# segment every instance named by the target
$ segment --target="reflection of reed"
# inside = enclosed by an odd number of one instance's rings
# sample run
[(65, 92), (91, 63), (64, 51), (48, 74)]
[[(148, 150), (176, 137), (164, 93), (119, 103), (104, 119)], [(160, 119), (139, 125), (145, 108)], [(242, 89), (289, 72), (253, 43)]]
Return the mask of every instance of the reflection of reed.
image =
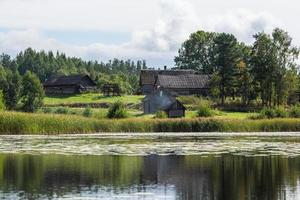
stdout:
[[(148, 192), (150, 187), (157, 185), (161, 188), (168, 188), (173, 185), (179, 199), (226, 199), (230, 200), (249, 199), (283, 199), (288, 193), (285, 188), (299, 188), (300, 172), (300, 158), (268, 157), (253, 157), (249, 158), (240, 156), (225, 155), (221, 157), (179, 156), (167, 156), (161, 157), (157, 156), (139, 157), (117, 156), (70, 156), (48, 155), (32, 156), (34, 155), (14, 155), (0, 155), (0, 190), (3, 192), (15, 192), (24, 191), (24, 197), (34, 199), (42, 195), (50, 198), (55, 194), (59, 196), (72, 192), (80, 192), (82, 188), (93, 188), (93, 192), (102, 192), (96, 187), (116, 193), (139, 191)], [(295, 193), (298, 198), (300, 194)]]

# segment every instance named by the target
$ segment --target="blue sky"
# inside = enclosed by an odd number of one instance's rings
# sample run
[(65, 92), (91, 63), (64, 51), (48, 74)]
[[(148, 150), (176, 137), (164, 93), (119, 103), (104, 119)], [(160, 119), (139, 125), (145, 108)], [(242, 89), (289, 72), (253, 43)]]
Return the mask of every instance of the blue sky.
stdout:
[(300, 27), (298, 23), (300, 3), (296, 0), (253, 0), (249, 1), (239, 0), (131, 0), (0, 0), (0, 51), (14, 55), (28, 47), (34, 48), (38, 50), (55, 50), (64, 51), (67, 55), (102, 61), (106, 61), (115, 57), (125, 59), (146, 59), (150, 67), (174, 66), (173, 60), (182, 42), (187, 39), (190, 33), (200, 29), (211, 31), (228, 32), (235, 34), (238, 39), (248, 43), (252, 43), (252, 35), (259, 31), (269, 32), (276, 27), (280, 27), (288, 31), (294, 39), (294, 44), (300, 47)]

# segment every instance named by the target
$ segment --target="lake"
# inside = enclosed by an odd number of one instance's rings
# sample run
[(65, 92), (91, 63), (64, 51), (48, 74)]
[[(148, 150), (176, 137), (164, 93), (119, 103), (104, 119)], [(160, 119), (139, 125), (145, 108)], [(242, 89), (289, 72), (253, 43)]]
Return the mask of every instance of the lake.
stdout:
[(0, 136), (0, 199), (116, 199), (171, 200), (175, 199), (216, 200), (220, 199), (237, 200), (245, 199), (262, 200), (275, 200), (280, 199), (295, 200), (300, 199), (300, 141), (298, 137), (289, 137), (284, 139), (277, 137), (220, 137), (204, 136), (166, 137), (162, 135), (140, 136), (96, 136), (91, 135), (87, 136), (29, 136)]

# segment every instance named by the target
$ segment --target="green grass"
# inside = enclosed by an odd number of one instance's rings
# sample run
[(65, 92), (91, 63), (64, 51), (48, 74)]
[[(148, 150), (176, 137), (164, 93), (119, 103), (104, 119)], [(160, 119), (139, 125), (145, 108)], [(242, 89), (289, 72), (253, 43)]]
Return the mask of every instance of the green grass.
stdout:
[(0, 112), (0, 134), (71, 134), (82, 133), (111, 132), (253, 132), (300, 131), (300, 119), (289, 118), (279, 119), (263, 119), (259, 120), (243, 119), (205, 118), (181, 119), (158, 119), (134, 118), (115, 120), (88, 118), (80, 116), (45, 114), (34, 114), (11, 112)]
[(111, 104), (117, 101), (122, 101), (127, 104), (137, 104), (141, 103), (141, 102), (144, 97), (145, 96), (137, 95), (130, 95), (118, 97), (106, 97), (101, 94), (97, 93), (86, 93), (88, 94), (69, 95), (49, 96), (45, 97), (44, 102), (45, 105), (56, 105), (65, 104), (86, 103), (106, 103)]

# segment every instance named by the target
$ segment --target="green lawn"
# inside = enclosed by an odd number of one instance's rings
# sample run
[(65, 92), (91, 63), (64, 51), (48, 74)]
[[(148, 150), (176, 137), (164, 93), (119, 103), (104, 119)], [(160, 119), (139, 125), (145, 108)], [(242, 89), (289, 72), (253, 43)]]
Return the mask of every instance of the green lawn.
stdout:
[(44, 102), (45, 105), (52, 105), (65, 104), (84, 103), (112, 103), (118, 100), (120, 100), (127, 104), (137, 104), (141, 103), (141, 102), (144, 97), (145, 96), (137, 95), (130, 95), (118, 97), (106, 97), (101, 94), (95, 93), (87, 93), (89, 94), (70, 95), (50, 96), (45, 97)]

